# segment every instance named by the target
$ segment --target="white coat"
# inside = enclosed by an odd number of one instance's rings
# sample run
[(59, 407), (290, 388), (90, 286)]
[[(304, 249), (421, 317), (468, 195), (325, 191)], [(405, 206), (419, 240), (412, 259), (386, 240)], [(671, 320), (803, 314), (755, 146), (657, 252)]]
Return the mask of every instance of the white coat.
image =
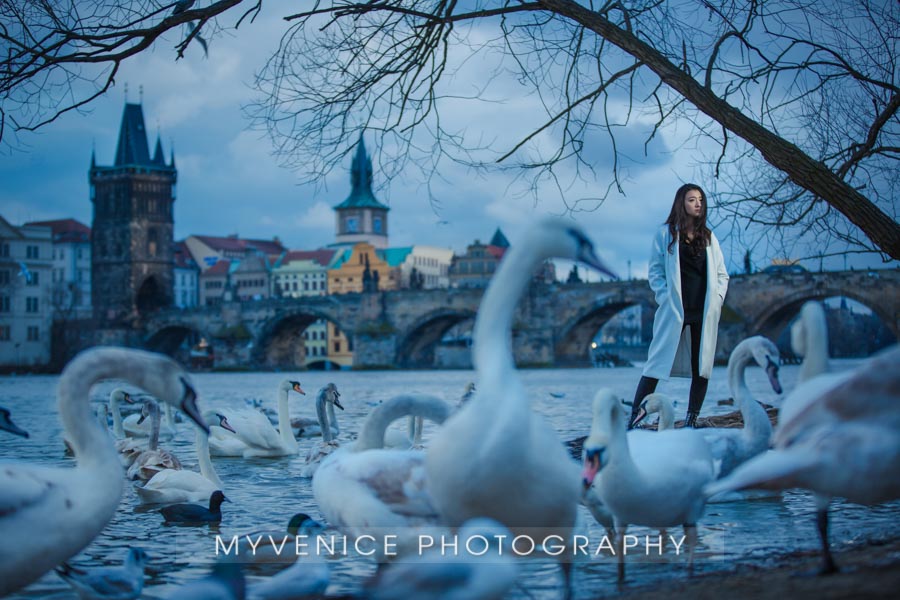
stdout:
[[(642, 375), (658, 379), (667, 379), (671, 377), (690, 377), (690, 332), (683, 326), (684, 320), (679, 257), (679, 245), (677, 238), (669, 254), (668, 247), (671, 238), (667, 225), (663, 225), (654, 238), (649, 265), (649, 283), (658, 305), (654, 320), (652, 340)], [(710, 379), (713, 367), (721, 308), (726, 295), (729, 278), (717, 238), (713, 234), (706, 250), (707, 262), (707, 286), (703, 310), (699, 372), (702, 377)]]

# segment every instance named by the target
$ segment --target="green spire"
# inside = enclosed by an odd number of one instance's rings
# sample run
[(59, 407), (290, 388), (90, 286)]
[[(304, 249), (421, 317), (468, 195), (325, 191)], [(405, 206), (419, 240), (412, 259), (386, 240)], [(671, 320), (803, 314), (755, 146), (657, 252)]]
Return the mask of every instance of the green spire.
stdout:
[(374, 196), (372, 189), (373, 168), (371, 160), (366, 151), (363, 137), (361, 133), (351, 166), (351, 192), (348, 198), (336, 207), (336, 209), (359, 208), (377, 208), (385, 210), (390, 210), (387, 206), (379, 202)]

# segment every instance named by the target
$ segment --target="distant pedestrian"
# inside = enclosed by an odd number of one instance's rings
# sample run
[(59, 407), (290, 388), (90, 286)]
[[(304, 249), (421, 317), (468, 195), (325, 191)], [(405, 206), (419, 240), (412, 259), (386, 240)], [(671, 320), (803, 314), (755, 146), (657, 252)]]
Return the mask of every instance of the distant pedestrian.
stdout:
[(729, 278), (718, 241), (707, 225), (707, 196), (698, 185), (688, 183), (677, 190), (669, 216), (654, 238), (649, 265), (649, 283), (658, 305), (654, 320), (653, 335), (646, 363), (634, 397), (630, 427), (645, 396), (655, 391), (659, 380), (674, 377), (692, 377), (685, 427), (694, 427), (704, 401), (713, 367), (721, 308), (726, 294)]

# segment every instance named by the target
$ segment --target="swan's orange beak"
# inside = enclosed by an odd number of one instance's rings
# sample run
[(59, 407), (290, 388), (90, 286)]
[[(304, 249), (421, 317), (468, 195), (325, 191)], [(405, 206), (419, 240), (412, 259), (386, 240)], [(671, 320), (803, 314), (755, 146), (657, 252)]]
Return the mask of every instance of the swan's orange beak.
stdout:
[(585, 449), (584, 467), (582, 474), (583, 485), (585, 490), (591, 487), (597, 474), (602, 467), (602, 460), (603, 448)]
[(295, 383), (292, 385), (292, 389), (302, 395), (306, 395), (304, 391), (301, 387), (299, 383)]
[(226, 430), (236, 434), (237, 433), (230, 424), (225, 416), (220, 414), (216, 414), (219, 419), (219, 426)]

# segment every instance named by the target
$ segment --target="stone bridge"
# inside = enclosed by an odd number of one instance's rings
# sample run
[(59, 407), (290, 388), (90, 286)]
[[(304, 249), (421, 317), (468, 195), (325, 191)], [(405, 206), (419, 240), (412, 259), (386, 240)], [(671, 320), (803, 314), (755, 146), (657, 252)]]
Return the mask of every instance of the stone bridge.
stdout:
[[(146, 347), (173, 354), (191, 332), (208, 340), (215, 347), (217, 366), (281, 367), (296, 368), (293, 357), (303, 329), (320, 318), (334, 323), (350, 338), (354, 354), (354, 368), (429, 368), (435, 364), (435, 346), (452, 326), (474, 319), (483, 293), (482, 289), (439, 289), (435, 290), (411, 290), (227, 303), (216, 307), (156, 312), (144, 321), (141, 334)], [(839, 296), (849, 297), (872, 309), (897, 338), (900, 333), (900, 269), (814, 273), (766, 273), (732, 277), (722, 319), (717, 359), (725, 360), (733, 347), (746, 336), (760, 334), (776, 339), (807, 300)], [(519, 303), (513, 324), (513, 350), (519, 366), (589, 366), (589, 346), (599, 329), (615, 314), (638, 303), (653, 311), (655, 303), (646, 280), (565, 285), (533, 285)]]

